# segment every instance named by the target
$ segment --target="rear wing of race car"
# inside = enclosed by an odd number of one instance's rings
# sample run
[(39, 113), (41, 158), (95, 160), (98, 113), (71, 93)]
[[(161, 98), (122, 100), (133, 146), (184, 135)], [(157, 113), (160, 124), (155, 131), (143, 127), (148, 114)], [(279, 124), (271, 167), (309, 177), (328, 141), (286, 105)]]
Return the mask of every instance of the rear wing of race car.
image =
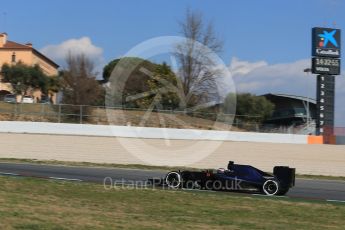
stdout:
[(284, 187), (293, 187), (295, 184), (295, 173), (296, 169), (285, 166), (275, 166), (273, 170), (273, 173), (274, 175)]

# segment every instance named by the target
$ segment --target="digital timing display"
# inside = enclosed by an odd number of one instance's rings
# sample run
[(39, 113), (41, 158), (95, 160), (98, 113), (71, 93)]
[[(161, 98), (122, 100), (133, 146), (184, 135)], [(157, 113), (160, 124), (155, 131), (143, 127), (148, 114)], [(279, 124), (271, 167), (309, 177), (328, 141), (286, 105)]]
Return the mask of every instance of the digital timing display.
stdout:
[(340, 73), (340, 59), (334, 58), (329, 58), (316, 57), (312, 58), (312, 73), (316, 74), (335, 75), (339, 75)]

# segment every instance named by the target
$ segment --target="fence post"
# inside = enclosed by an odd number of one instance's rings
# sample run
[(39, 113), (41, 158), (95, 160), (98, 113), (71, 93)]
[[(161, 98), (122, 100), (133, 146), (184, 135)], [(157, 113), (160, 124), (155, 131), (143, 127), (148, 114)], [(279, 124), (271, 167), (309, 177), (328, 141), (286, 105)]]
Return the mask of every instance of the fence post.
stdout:
[(41, 108), (40, 114), (41, 112), (40, 116), (41, 114), (41, 122), (42, 122), (44, 118), (45, 104), (40, 103), (42, 104), (40, 104)]
[(59, 104), (58, 113), (58, 123), (61, 123), (61, 104)]
[(16, 119), (17, 111), (17, 105), (18, 103), (17, 102), (15, 103), (13, 109), (14, 107), (14, 110), (13, 114), (15, 119)]
[(84, 123), (83, 122), (83, 107), (84, 106), (80, 105), (80, 124)]

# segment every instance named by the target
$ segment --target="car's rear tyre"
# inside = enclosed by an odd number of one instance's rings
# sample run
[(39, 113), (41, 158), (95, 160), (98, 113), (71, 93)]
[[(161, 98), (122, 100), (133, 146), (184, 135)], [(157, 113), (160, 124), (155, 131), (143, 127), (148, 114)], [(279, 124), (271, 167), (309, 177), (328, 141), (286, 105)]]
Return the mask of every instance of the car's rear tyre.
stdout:
[(274, 195), (278, 195), (279, 191), (280, 191), (280, 187), (278, 182), (274, 180), (270, 179), (266, 181), (265, 182), (262, 187), (262, 189), (263, 193), (270, 196)]
[(182, 183), (181, 176), (179, 172), (171, 171), (173, 172), (170, 172), (166, 175), (165, 180), (166, 185), (170, 188), (172, 188), (176, 189), (181, 187)]

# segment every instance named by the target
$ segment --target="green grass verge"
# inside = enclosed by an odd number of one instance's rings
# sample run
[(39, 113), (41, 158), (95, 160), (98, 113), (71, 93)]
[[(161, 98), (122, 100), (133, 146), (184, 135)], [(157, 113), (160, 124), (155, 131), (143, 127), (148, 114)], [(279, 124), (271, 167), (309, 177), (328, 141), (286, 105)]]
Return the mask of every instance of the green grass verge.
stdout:
[(135, 229), (342, 229), (345, 225), (345, 205), (321, 202), (308, 202), (297, 200), (251, 197), (238, 195), (230, 193), (217, 193), (195, 192), (142, 189), (138, 190), (121, 188), (107, 190), (101, 185), (85, 183), (62, 182), (28, 178), (4, 177), (0, 176), (0, 229)]

